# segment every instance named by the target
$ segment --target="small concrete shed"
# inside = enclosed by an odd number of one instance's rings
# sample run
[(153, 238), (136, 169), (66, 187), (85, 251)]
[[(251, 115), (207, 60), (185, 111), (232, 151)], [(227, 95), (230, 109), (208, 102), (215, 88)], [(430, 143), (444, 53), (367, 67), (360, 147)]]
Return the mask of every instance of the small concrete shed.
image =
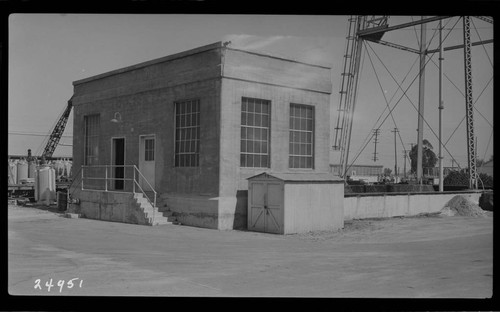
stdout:
[(344, 225), (343, 207), (344, 199), (344, 181), (328, 173), (269, 173), (265, 172), (248, 178), (248, 230), (255, 231), (282, 234), (303, 233), (311, 231), (341, 229)]

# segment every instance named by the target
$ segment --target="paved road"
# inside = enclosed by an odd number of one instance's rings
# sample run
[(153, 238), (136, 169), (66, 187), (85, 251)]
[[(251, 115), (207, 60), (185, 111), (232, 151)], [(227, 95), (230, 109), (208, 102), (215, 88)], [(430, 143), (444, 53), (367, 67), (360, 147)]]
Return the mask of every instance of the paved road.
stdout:
[[(492, 296), (493, 228), (492, 213), (486, 218), (451, 217), (397, 218), (381, 220), (365, 220), (348, 223), (343, 231), (281, 236), (270, 234), (240, 231), (220, 231), (185, 226), (165, 225), (152, 227), (82, 219), (66, 219), (56, 212), (29, 207), (8, 206), (8, 239), (9, 293), (15, 295), (173, 296), (262, 296), (414, 298), (488, 298)], [(50, 278), (54, 287), (48, 288)], [(73, 287), (68, 289), (70, 279)]]

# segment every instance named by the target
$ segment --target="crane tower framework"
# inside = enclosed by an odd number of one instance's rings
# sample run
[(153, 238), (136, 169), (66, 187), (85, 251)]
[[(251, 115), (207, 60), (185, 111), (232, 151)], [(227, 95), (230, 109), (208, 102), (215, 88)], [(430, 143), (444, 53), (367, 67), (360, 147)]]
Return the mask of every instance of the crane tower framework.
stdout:
[(50, 135), (47, 143), (42, 154), (42, 157), (47, 158), (51, 158), (64, 132), (70, 113), (72, 109), (72, 102), (73, 96), (68, 102), (66, 107), (56, 124), (51, 134)]
[[(340, 177), (346, 179), (346, 174), (349, 167), (348, 162), (353, 119), (359, 84), (360, 66), (363, 40), (373, 42), (424, 56), (430, 53), (436, 52), (436, 50), (423, 49), (419, 50), (382, 40), (383, 35), (387, 32), (412, 26), (420, 25), (449, 18), (453, 16), (443, 16), (423, 17), (419, 20), (390, 26), (388, 22), (389, 16), (373, 16), (359, 15), (357, 16), (350, 16), (349, 21), (341, 79), (337, 119), (335, 130), (333, 150), (340, 151)], [(444, 51), (464, 48), (465, 98), (466, 110), (467, 132), (468, 163), (470, 188), (477, 188), (476, 156), (474, 136), (472, 91), (471, 56), (471, 46), (482, 44), (493, 43), (492, 39), (472, 43), (470, 39), (470, 17), (463, 16), (464, 41), (463, 45), (445, 47)], [(493, 23), (492, 18), (477, 16), (475, 17), (489, 23)], [(423, 127), (419, 127), (419, 131), (423, 131)]]

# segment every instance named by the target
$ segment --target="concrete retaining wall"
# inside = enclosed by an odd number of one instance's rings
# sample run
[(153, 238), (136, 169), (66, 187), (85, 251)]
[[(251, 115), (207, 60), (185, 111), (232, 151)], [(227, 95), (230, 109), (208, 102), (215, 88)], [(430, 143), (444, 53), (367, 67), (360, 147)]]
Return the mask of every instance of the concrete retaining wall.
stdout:
[(160, 196), (160, 201), (159, 206), (166, 204), (169, 209), (181, 224), (191, 226), (216, 229), (219, 229), (218, 218), (218, 197), (186, 194), (164, 194)]
[(119, 222), (145, 225), (147, 222), (144, 213), (135, 200), (132, 193), (101, 192), (99, 191), (86, 191), (84, 190), (79, 192), (78, 197), (80, 201), (79, 205), (72, 204), (68, 212), (81, 214), (81, 216), (85, 218)]
[(347, 196), (344, 199), (344, 220), (360, 219), (367, 218), (383, 218), (399, 216), (412, 216), (424, 213), (432, 213), (439, 212), (446, 204), (450, 200), (457, 195), (462, 195), (469, 198), (473, 202), (478, 204), (482, 192), (454, 192), (452, 193), (437, 193), (415, 194), (388, 194)]

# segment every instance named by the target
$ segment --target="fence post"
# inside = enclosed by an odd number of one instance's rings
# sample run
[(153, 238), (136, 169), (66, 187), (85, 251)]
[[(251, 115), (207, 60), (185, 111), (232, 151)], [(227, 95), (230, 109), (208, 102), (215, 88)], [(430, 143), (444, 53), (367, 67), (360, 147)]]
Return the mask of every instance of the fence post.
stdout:
[(82, 165), (81, 170), (81, 190), (84, 190), (84, 168)]

